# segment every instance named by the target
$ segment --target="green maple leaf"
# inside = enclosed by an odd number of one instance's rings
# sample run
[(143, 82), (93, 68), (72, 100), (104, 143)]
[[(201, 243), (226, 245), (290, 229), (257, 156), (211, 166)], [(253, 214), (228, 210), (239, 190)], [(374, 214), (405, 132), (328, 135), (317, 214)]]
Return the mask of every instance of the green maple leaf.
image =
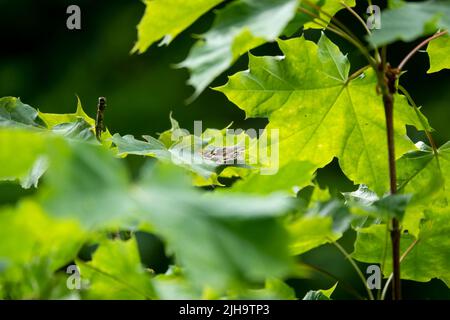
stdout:
[(444, 69), (450, 69), (450, 35), (446, 34), (446, 35), (440, 37), (430, 42), (427, 51), (429, 55), (430, 61), (430, 68), (427, 73), (433, 73), (438, 72)]
[[(30, 106), (22, 103), (19, 98), (9, 97), (0, 98), (0, 147), (1, 151), (0, 158), (0, 180), (19, 180), (23, 188), (37, 187), (39, 180), (48, 168), (48, 153), (52, 147), (60, 145), (62, 139), (58, 139), (57, 135), (67, 140), (73, 140), (96, 141), (93, 129), (95, 125), (95, 120), (89, 117), (83, 110), (79, 99), (76, 113), (70, 114), (56, 114), (42, 113)], [(107, 140), (110, 135), (108, 131), (102, 136), (103, 143), (108, 146), (112, 143)], [(20, 149), (20, 157), (15, 156)], [(16, 157), (15, 161), (9, 160)]]
[[(422, 282), (427, 282), (434, 278), (438, 278), (442, 280), (450, 287), (450, 243), (448, 236), (450, 229), (450, 213), (447, 208), (446, 210), (427, 211), (425, 219), (421, 224), (419, 233), (417, 237), (410, 234), (403, 234), (401, 240), (401, 252), (404, 253), (410, 248), (410, 252), (401, 263), (401, 278), (411, 280)], [(386, 252), (388, 258), (391, 251), (391, 244), (387, 234), (388, 230), (385, 225), (372, 225), (370, 227), (358, 230), (357, 239), (355, 243), (355, 250), (352, 255), (357, 260), (368, 263), (381, 263), (386, 277), (392, 272), (392, 263), (391, 259), (387, 258), (383, 261)]]
[(399, 191), (412, 194), (414, 195), (413, 200), (416, 204), (428, 207), (431, 205), (436, 205), (440, 207), (446, 207), (450, 202), (450, 196), (449, 192), (450, 188), (450, 142), (448, 142), (434, 152), (429, 146), (418, 142), (419, 150), (408, 152), (401, 158), (397, 161), (398, 173), (397, 178), (399, 186)]
[(194, 98), (198, 95), (219, 75), (224, 71), (241, 55), (267, 41), (274, 41), (282, 32), (288, 23), (294, 16), (299, 0), (239, 0), (230, 4), (219, 12), (213, 26), (192, 48), (187, 59), (178, 65), (190, 69), (191, 76), (188, 83), (195, 87)]
[(291, 203), (288, 198), (275, 195), (262, 197), (239, 194), (203, 194), (190, 187), (188, 181), (182, 181), (172, 166), (161, 164), (144, 174), (134, 194), (140, 206), (140, 219), (147, 219), (155, 228), (155, 232), (164, 238), (170, 249), (174, 251), (180, 264), (186, 271), (186, 275), (196, 287), (207, 285), (219, 291), (234, 288), (241, 288), (245, 283), (262, 281), (269, 276), (283, 276), (290, 271), (291, 263), (288, 250), (288, 235), (280, 220), (286, 210), (291, 208)]
[(290, 248), (292, 255), (300, 255), (304, 253), (327, 243), (331, 243), (340, 239), (345, 231), (349, 228), (352, 218), (350, 213), (347, 208), (335, 200), (322, 203), (318, 203), (304, 214), (292, 221), (288, 221), (287, 227), (291, 235), (292, 240)]
[[(364, 183), (380, 194), (386, 191), (388, 183), (388, 172), (386, 130), (383, 103), (375, 89), (377, 82), (375, 74), (370, 70), (354, 80), (349, 79), (350, 62), (327, 37), (323, 35), (318, 44), (300, 38), (278, 42), (284, 57), (260, 57), (250, 56), (249, 70), (235, 74), (227, 84), (216, 89), (222, 92), (234, 103), (246, 112), (247, 117), (269, 117), (269, 124), (266, 130), (279, 129), (279, 149), (281, 166), (293, 160), (311, 161), (319, 168), (331, 162), (334, 157), (338, 157), (341, 168), (348, 177), (356, 183)], [(395, 99), (395, 126), (396, 151), (398, 157), (415, 147), (406, 135), (405, 124), (410, 124), (422, 129), (419, 119), (404, 97), (397, 95)]]
[(175, 0), (145, 0), (146, 9), (143, 17), (138, 26), (138, 40), (133, 49), (133, 52), (143, 53), (155, 42), (164, 37), (163, 43), (168, 44), (180, 33), (201, 16), (215, 6), (224, 0), (197, 0), (193, 1)]

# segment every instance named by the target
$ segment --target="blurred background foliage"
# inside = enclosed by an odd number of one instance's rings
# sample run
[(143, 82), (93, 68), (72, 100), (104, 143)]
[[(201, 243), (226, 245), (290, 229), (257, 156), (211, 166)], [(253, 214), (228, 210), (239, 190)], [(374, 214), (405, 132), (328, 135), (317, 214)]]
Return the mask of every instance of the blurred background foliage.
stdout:
[[(159, 47), (155, 45), (142, 55), (129, 55), (136, 39), (136, 26), (144, 12), (144, 4), (137, 0), (94, 1), (84, 0), (20, 0), (14, 1), (0, 0), (1, 17), (0, 22), (0, 96), (15, 96), (44, 112), (59, 113), (75, 112), (77, 94), (80, 98), (87, 113), (93, 117), (95, 113), (97, 98), (102, 95), (108, 97), (108, 109), (106, 115), (106, 123), (111, 132), (139, 136), (145, 134), (154, 135), (170, 128), (169, 115), (171, 111), (182, 127), (192, 131), (194, 120), (202, 120), (204, 128), (222, 128), (233, 122), (233, 128), (260, 128), (266, 124), (265, 119), (245, 119), (244, 112), (228, 101), (223, 94), (208, 89), (189, 106), (185, 102), (194, 90), (185, 84), (189, 76), (185, 69), (174, 69), (173, 65), (184, 59), (195, 40), (192, 36), (206, 31), (213, 21), (214, 13), (209, 12), (175, 40), (169, 47)], [(435, 137), (439, 145), (450, 140), (448, 125), (450, 118), (450, 71), (446, 70), (437, 74), (427, 75), (428, 59), (426, 53), (418, 53), (407, 67), (408, 71), (401, 79), (402, 85), (408, 89), (436, 130)], [(362, 288), (352, 268), (332, 245), (326, 245), (305, 255), (302, 259), (334, 273), (339, 279), (345, 279), (362, 292)], [(138, 235), (140, 253), (145, 263), (163, 272), (169, 260), (165, 256), (160, 242), (153, 236), (142, 233)], [(443, 283), (439, 281), (423, 284), (404, 281), (404, 298), (415, 298), (450, 299), (450, 293)], [(337, 162), (333, 163), (319, 172), (318, 180), (321, 185), (326, 186), (335, 194), (338, 190), (351, 191), (356, 188), (341, 174)], [(336, 280), (326, 275), (314, 272), (311, 279), (289, 280), (301, 298), (309, 289), (330, 288)], [(24, 191), (18, 186), (11, 184), (0, 184), (0, 205), (17, 201), (18, 197), (34, 191)], [(73, 4), (80, 5), (82, 12), (82, 30), (69, 31), (66, 27), (67, 7)], [(391, 63), (395, 66), (415, 44), (397, 43), (390, 48), (389, 55)], [(361, 68), (363, 61), (356, 51), (346, 43), (330, 34), (330, 38), (349, 54), (353, 69)], [(229, 70), (213, 82), (212, 87), (224, 84), (227, 76), (247, 68), (247, 57), (244, 56)], [(351, 15), (345, 12), (341, 12), (336, 16), (358, 34), (362, 35), (362, 29)], [(272, 43), (251, 51), (256, 55), (270, 55), (279, 54), (279, 49)], [(129, 157), (127, 161), (133, 172), (137, 172), (144, 160), (137, 157)], [(340, 241), (351, 251), (354, 234), (350, 232)], [(346, 290), (337, 290), (333, 298), (348, 298), (352, 297)], [(308, 32), (305, 37), (316, 40), (319, 32)], [(417, 141), (425, 138), (411, 131), (412, 138)], [(356, 11), (365, 12), (365, 5), (360, 5)]]

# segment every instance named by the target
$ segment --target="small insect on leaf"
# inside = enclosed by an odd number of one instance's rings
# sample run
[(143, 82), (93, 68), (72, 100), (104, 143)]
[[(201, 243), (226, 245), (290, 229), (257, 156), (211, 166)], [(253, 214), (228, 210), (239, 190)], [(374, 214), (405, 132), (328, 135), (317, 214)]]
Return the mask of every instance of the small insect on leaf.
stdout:
[(219, 147), (209, 146), (203, 150), (202, 155), (204, 159), (212, 161), (218, 164), (232, 164), (239, 163), (239, 161), (244, 161), (244, 153), (245, 149), (241, 146)]

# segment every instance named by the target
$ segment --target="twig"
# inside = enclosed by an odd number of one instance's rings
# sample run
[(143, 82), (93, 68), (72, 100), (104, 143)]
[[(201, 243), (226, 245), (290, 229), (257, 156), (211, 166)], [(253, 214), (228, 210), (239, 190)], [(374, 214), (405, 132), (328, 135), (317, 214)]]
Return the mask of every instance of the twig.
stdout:
[(102, 97), (98, 98), (97, 114), (96, 116), (95, 131), (97, 139), (101, 142), (101, 137), (102, 133), (105, 129), (104, 122), (104, 115), (106, 108), (107, 104), (106, 103), (106, 98)]
[(350, 263), (353, 267), (361, 280), (368, 294), (370, 300), (374, 300), (374, 297), (370, 289), (368, 288), (366, 279), (360, 269), (356, 263), (350, 255), (340, 244), (335, 241), (331, 241), (331, 238), (330, 240), (338, 249), (345, 257)]
[(405, 65), (412, 57), (415, 53), (416, 53), (423, 47), (433, 40), (444, 35), (448, 33), (447, 31), (441, 31), (426, 39), (414, 48), (401, 62), (398, 67), (398, 70), (401, 71)]
[[(400, 262), (404, 262), (403, 261), (406, 257), (412, 250), (419, 241), (419, 239), (416, 239), (407, 249), (402, 255), (399, 260)], [(387, 292), (390, 282), (392, 282), (393, 277), (393, 273), (391, 273), (388, 279), (385, 284), (381, 297), (381, 300), (384, 300)]]

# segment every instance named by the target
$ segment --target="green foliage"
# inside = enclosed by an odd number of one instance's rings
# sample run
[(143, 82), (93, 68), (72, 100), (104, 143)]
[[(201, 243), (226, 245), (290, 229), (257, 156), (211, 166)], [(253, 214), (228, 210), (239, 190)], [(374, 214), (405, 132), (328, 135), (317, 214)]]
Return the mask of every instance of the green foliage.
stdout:
[(375, 46), (379, 46), (388, 44), (398, 40), (402, 40), (407, 42), (412, 41), (422, 36), (431, 34), (439, 29), (446, 30), (450, 29), (450, 7), (446, 0), (429, 0), (414, 3), (406, 2), (396, 7), (383, 12), (381, 18), (381, 29), (375, 30), (369, 38), (369, 41)]
[[(164, 162), (171, 163), (184, 168), (192, 172), (194, 184), (198, 186), (221, 185), (218, 179), (221, 176), (227, 176), (226, 168), (235, 167), (244, 167), (235, 162), (231, 163), (226, 163), (226, 153), (217, 152), (217, 157), (214, 157), (215, 153), (214, 150), (222, 150), (225, 146), (230, 147), (242, 147), (242, 158), (248, 158), (253, 144), (253, 139), (244, 133), (238, 134), (231, 134), (227, 132), (227, 128), (220, 130), (216, 130), (208, 129), (199, 136), (190, 134), (180, 128), (177, 122), (171, 116), (172, 128), (162, 133), (158, 140), (150, 136), (142, 136), (146, 141), (138, 140), (129, 135), (121, 137), (118, 133), (114, 135), (111, 140), (117, 147), (118, 156), (137, 155), (153, 157)], [(239, 176), (239, 174), (235, 169), (233, 174)], [(232, 142), (233, 146), (226, 145)], [(207, 154), (211, 154), (211, 157), (206, 157)]]
[[(278, 57), (258, 57), (250, 56), (249, 72), (241, 72), (231, 77), (227, 85), (216, 89), (226, 94), (229, 99), (246, 112), (247, 117), (269, 117), (269, 129), (280, 129), (280, 160), (282, 165), (293, 160), (311, 161), (318, 169), (331, 162), (334, 157), (338, 157), (342, 169), (350, 179), (356, 183), (366, 183), (378, 193), (386, 192), (388, 181), (387, 144), (385, 138), (385, 123), (382, 104), (374, 89), (377, 81), (375, 75), (369, 71), (356, 79), (349, 79), (350, 62), (327, 37), (323, 35), (318, 44), (299, 38), (279, 42), (280, 47), (285, 55), (282, 59)], [(414, 147), (406, 136), (406, 123), (421, 128), (413, 109), (409, 107), (404, 97), (397, 96), (395, 132), (397, 154), (400, 155)]]
[(146, 7), (145, 13), (138, 27), (138, 40), (133, 51), (145, 52), (153, 43), (163, 38), (163, 43), (168, 44), (180, 33), (207, 11), (224, 0), (197, 0), (193, 1), (173, 0), (144, 0)]
[[(194, 46), (186, 60), (178, 66), (190, 69), (191, 77), (188, 83), (196, 87), (196, 94), (200, 94), (208, 85), (214, 79), (224, 71), (241, 55), (267, 41), (273, 41), (282, 33), (288, 22), (292, 19), (299, 0), (240, 0), (230, 4), (218, 14), (214, 25)], [(272, 23), (267, 23), (265, 17), (271, 19)]]
[(92, 261), (86, 263), (79, 261), (80, 269), (80, 275), (89, 281), (89, 289), (86, 293), (88, 299), (131, 299), (135, 300), (142, 299), (150, 299), (155, 298), (154, 290), (152, 285), (150, 272), (145, 270), (141, 264), (137, 246), (135, 239), (131, 239), (127, 241), (115, 240), (106, 240), (100, 243), (99, 248), (95, 251)]
[(427, 73), (433, 73), (438, 72), (444, 69), (450, 69), (450, 57), (449, 59), (450, 53), (450, 35), (446, 34), (448, 35), (443, 36), (432, 41), (428, 47), (427, 51), (429, 55), (430, 59), (430, 68)]
[[(427, 282), (434, 278), (442, 279), (449, 287), (450, 283), (449, 264), (450, 260), (449, 255), (449, 241), (448, 237), (449, 227), (449, 214), (448, 209), (443, 211), (439, 210), (431, 211), (427, 211), (425, 220), (421, 223), (420, 232), (417, 237), (407, 234), (402, 234), (401, 249), (402, 254), (412, 246), (411, 253), (406, 256), (402, 262), (402, 278), (422, 282)], [(387, 230), (386, 225), (373, 225), (358, 231), (358, 237), (355, 244), (355, 251), (352, 256), (357, 260), (369, 263), (381, 263), (386, 277), (392, 272), (392, 263), (390, 259), (383, 257), (391, 251), (390, 242), (386, 242), (386, 234)]]
[[(214, 24), (195, 44), (186, 60), (179, 65), (189, 69), (196, 96), (246, 52), (267, 42), (277, 42), (284, 56), (249, 56), (249, 69), (232, 75), (227, 84), (217, 88), (250, 117), (268, 118), (268, 124), (259, 136), (214, 129), (192, 134), (182, 129), (177, 121), (170, 116), (171, 128), (156, 137), (144, 135), (142, 141), (130, 135), (111, 134), (107, 129), (98, 140), (95, 135), (95, 120), (85, 113), (78, 99), (77, 112), (69, 114), (42, 113), (14, 97), (0, 98), (0, 182), (19, 182), (23, 188), (36, 188), (11, 205), (0, 208), (0, 299), (297, 299), (295, 292), (284, 280), (306, 276), (297, 264), (306, 253), (330, 243), (336, 246), (365, 280), (355, 261), (380, 264), (386, 277), (392, 272), (391, 245), (389, 234), (393, 219), (399, 222), (401, 230), (401, 278), (423, 282), (438, 278), (450, 287), (450, 213), (449, 208), (450, 144), (436, 146), (428, 120), (408, 97), (394, 93), (402, 79), (392, 69), (380, 70), (378, 54), (368, 58), (369, 65), (353, 73), (349, 58), (323, 32), (316, 44), (303, 36), (280, 40), (279, 36), (290, 38), (301, 29), (326, 29), (344, 33), (332, 18), (344, 5), (335, 1), (259, 0), (236, 0), (225, 4), (218, 11)], [(415, 3), (391, 0), (382, 17), (383, 29), (374, 32), (369, 40), (375, 46), (399, 40), (410, 41), (448, 27), (449, 6), (442, 0)], [(133, 51), (143, 52), (161, 38), (165, 45), (221, 1), (203, 1), (147, 0), (145, 14), (138, 28), (138, 41)], [(148, 231), (161, 240), (171, 264), (167, 270), (149, 269), (137, 235)], [(338, 194), (320, 186), (321, 170), (335, 159), (356, 190)], [(448, 68), (448, 34), (430, 43), (431, 73)], [(388, 164), (387, 120), (389, 97), (394, 103), (392, 139), (395, 145), (396, 191), (389, 182), (393, 163)], [(81, 289), (74, 291), (67, 287), (66, 267), (74, 265), (81, 274)], [(138, 175), (130, 173), (123, 158), (133, 156), (150, 157)], [(338, 283), (328, 290), (309, 291), (303, 300), (330, 300)], [(414, 144), (407, 134), (407, 125), (424, 132), (432, 148), (421, 142)], [(357, 234), (351, 257), (337, 242), (347, 233)], [(277, 154), (279, 148), (279, 162), (260, 158), (263, 153)], [(355, 0), (344, 1), (347, 6), (355, 7)], [(272, 132), (279, 132), (279, 140), (272, 136)]]
[(304, 300), (331, 300), (331, 296), (336, 288), (338, 283), (337, 282), (334, 286), (327, 290), (323, 290), (311, 291), (308, 292), (303, 299)]

